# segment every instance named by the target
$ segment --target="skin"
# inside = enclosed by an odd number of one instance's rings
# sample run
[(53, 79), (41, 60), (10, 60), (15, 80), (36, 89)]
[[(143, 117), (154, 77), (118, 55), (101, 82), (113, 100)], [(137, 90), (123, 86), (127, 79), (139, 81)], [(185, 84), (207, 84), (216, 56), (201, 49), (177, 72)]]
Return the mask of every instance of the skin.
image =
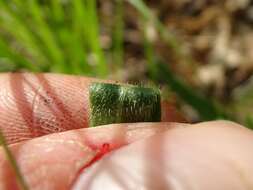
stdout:
[[(88, 86), (94, 79), (62, 75), (44, 74), (37, 75), (27, 74), (1, 74), (0, 79), (0, 127), (3, 131), (13, 154), (30, 189), (40, 190), (69, 189), (142, 189), (202, 190), (247, 189), (253, 189), (253, 150), (253, 132), (244, 127), (228, 121), (217, 121), (194, 124), (173, 123), (169, 121), (179, 121), (183, 119), (170, 104), (163, 102), (162, 111), (162, 123), (146, 123), (116, 124), (87, 129), (89, 115), (88, 92)], [(19, 189), (19, 185), (15, 179), (15, 175), (1, 148), (0, 151), (0, 189)]]

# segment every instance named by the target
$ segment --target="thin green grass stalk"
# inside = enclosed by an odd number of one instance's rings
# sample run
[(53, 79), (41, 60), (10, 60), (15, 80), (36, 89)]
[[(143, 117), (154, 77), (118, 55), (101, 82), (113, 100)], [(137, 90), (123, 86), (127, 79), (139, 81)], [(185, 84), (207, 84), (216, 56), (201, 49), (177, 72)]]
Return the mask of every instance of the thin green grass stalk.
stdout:
[(41, 47), (38, 42), (34, 35), (29, 29), (24, 21), (25, 20), (10, 9), (10, 8), (5, 1), (1, 0), (0, 1), (0, 26), (2, 30), (2, 32), (5, 32), (12, 36), (22, 47), (24, 47), (27, 52), (31, 53), (32, 56), (37, 58), (37, 64), (40, 66), (45, 67), (45, 66), (48, 61), (41, 51)]
[(147, 36), (145, 31), (147, 27), (147, 23), (151, 21), (150, 20), (148, 21), (144, 16), (143, 20), (144, 26), (144, 44), (145, 54), (148, 64), (148, 69), (151, 74), (151, 77), (156, 81), (165, 81), (171, 89), (177, 93), (179, 97), (180, 97), (187, 103), (193, 107), (199, 114), (202, 119), (206, 120), (210, 120), (220, 118), (228, 118), (229, 116), (224, 111), (217, 107), (217, 105), (211, 101), (206, 99), (197, 93), (184, 83), (177, 78), (174, 74), (169, 68), (169, 67), (163, 64), (159, 63), (154, 52), (153, 46), (151, 42), (149, 40)]
[(77, 43), (74, 37), (75, 35), (76, 34), (72, 32), (70, 25), (71, 27), (71, 22), (68, 17), (68, 14), (66, 17), (66, 12), (64, 9), (62, 1), (58, 0), (53, 0), (55, 1), (50, 1), (50, 4), (47, 10), (49, 10), (47, 12), (43, 11), (44, 14), (49, 15), (51, 16), (47, 19), (49, 19), (50, 23), (48, 23), (53, 36), (54, 36), (55, 40), (62, 51), (62, 54), (64, 54), (64, 61), (66, 65), (67, 69), (67, 73), (77, 74), (81, 74), (80, 70), (77, 66), (76, 62), (75, 49), (76, 43)]
[(113, 33), (112, 37), (113, 41), (113, 60), (115, 66), (116, 64), (117, 69), (120, 69), (123, 65), (124, 59), (123, 61), (124, 52), (124, 48), (123, 44), (124, 40), (124, 1), (122, 0), (118, 0), (116, 1), (115, 16), (115, 22), (114, 20), (115, 25), (113, 29)]
[[(77, 22), (79, 26), (82, 25), (83, 20), (77, 20), (77, 13), (75, 8), (75, 4), (76, 0), (69, 2), (68, 5), (67, 11), (64, 10), (63, 3), (59, 0), (55, 0), (50, 3), (48, 15), (52, 16), (48, 19), (51, 21), (50, 29), (52, 29), (53, 36), (59, 45), (64, 53), (64, 62), (66, 63), (67, 71), (68, 73), (77, 74), (86, 74), (83, 68), (88, 65), (85, 62), (85, 57), (86, 52), (83, 51), (81, 39), (77, 36), (78, 32), (73, 28)], [(84, 54), (84, 60), (82, 57)]]
[(184, 101), (190, 105), (196, 110), (197, 110), (201, 118), (205, 120), (217, 119), (218, 118), (223, 118), (224, 116), (212, 102), (202, 97), (195, 92), (189, 87), (181, 81), (171, 72), (169, 68), (162, 64), (158, 63), (153, 47), (153, 46), (148, 37), (146, 32), (148, 25), (150, 21), (147, 21), (144, 17), (142, 24), (143, 22), (144, 44), (144, 50), (147, 61), (147, 65), (149, 73), (151, 74), (151, 78), (155, 79), (157, 81), (165, 81), (171, 89), (177, 93), (179, 97), (181, 97)]
[(144, 2), (141, 0), (125, 0), (127, 1), (138, 10), (142, 14), (144, 18), (148, 20), (149, 19), (154, 16), (152, 14), (151, 12)]
[(21, 189), (24, 190), (29, 190), (29, 188), (20, 170), (18, 165), (7, 144), (3, 134), (1, 130), (0, 131), (0, 143), (2, 146), (8, 161), (9, 161), (15, 172), (16, 176), (16, 178), (19, 184)]
[(60, 23), (64, 22), (64, 12), (61, 2), (61, 0), (52, 0), (54, 1), (50, 1), (50, 5), (52, 12), (52, 13), (54, 20)]
[[(154, 78), (155, 81), (165, 81), (171, 89), (177, 93), (179, 97), (180, 97), (187, 103), (193, 107), (199, 114), (202, 119), (206, 120), (210, 120), (220, 118), (228, 118), (227, 114), (222, 110), (218, 108), (216, 104), (200, 95), (193, 90), (177, 78), (172, 71), (170, 71), (169, 67), (162, 64), (157, 64), (155, 67), (155, 62), (157, 62), (152, 45), (146, 38), (144, 44), (145, 50), (145, 54), (148, 61), (148, 66), (149, 70)], [(174, 36), (170, 34), (164, 26), (152, 13), (142, 0), (126, 0), (131, 4), (140, 12), (146, 22), (153, 21), (156, 27), (161, 35), (162, 39), (173, 49), (176, 56), (180, 57), (184, 57), (181, 52), (181, 49), (179, 45), (178, 41)], [(191, 60), (187, 60), (188, 62)]]
[(97, 16), (97, 4), (96, 0), (85, 0), (85, 10), (86, 21), (85, 34), (87, 38), (86, 38), (89, 42), (89, 47), (91, 48), (92, 52), (92, 57), (96, 64), (95, 69), (96, 74), (101, 77), (105, 77), (108, 73), (109, 71), (108, 66), (106, 62), (102, 48), (100, 44), (99, 33), (99, 24)]
[[(11, 9), (10, 6), (6, 1), (0, 0), (0, 5), (1, 15), (0, 19), (1, 21), (0, 23), (3, 30), (5, 30), (5, 29), (9, 32), (13, 34), (14, 37), (22, 43), (27, 44), (32, 44), (34, 49), (37, 46), (38, 42), (34, 37), (33, 32), (29, 30), (25, 21), (27, 19), (22, 15), (18, 14)], [(15, 1), (20, 1), (18, 0), (17, 0)]]
[(176, 36), (172, 35), (164, 26), (154, 15), (147, 5), (142, 1), (144, 0), (126, 0), (140, 12), (146, 20), (153, 20), (153, 21), (163, 40), (173, 51), (176, 56), (178, 57), (182, 57), (182, 53), (181, 48), (177, 39)]
[(33, 22), (37, 29), (37, 31), (36, 31), (39, 35), (42, 41), (46, 46), (48, 48), (48, 52), (52, 61), (52, 69), (53, 71), (62, 72), (68, 72), (68, 68), (64, 61), (64, 55), (56, 42), (55, 38), (49, 28), (43, 17), (42, 11), (37, 1), (38, 0), (29, 0), (26, 4), (31, 15), (31, 18)]
[(156, 28), (159, 33), (161, 38), (164, 42), (172, 51), (175, 58), (180, 61), (181, 64), (186, 64), (193, 68), (197, 66), (191, 55), (189, 55), (185, 54), (182, 48), (180, 40), (178, 39), (176, 35), (174, 35), (170, 32), (167, 29), (152, 12), (149, 8), (144, 2), (143, 0), (125, 0), (127, 1), (139, 11), (146, 20), (152, 20)]
[(250, 129), (253, 129), (253, 121), (252, 117), (247, 117), (245, 120), (245, 126)]
[(76, 70), (79, 74), (83, 73), (84, 74), (91, 74), (92, 70), (91, 71), (91, 66), (87, 64), (87, 42), (84, 40), (85, 36), (83, 36), (85, 29), (86, 22), (84, 5), (82, 0), (73, 0), (72, 3), (72, 26), (71, 30), (72, 35), (71, 42), (71, 52), (73, 64), (74, 65)]
[(39, 67), (38, 67), (27, 60), (22, 56), (21, 56), (13, 51), (14, 50), (10, 49), (8, 45), (0, 38), (0, 57), (5, 57), (11, 60), (15, 63), (15, 69), (19, 69), (24, 68), (35, 72), (40, 70)]
[(148, 37), (147, 31), (149, 26), (149, 21), (147, 21), (144, 17), (142, 20), (142, 25), (143, 31), (142, 31), (144, 38), (144, 52), (147, 62), (147, 66), (148, 70), (151, 75), (152, 79), (153, 78), (157, 75), (157, 69), (155, 57), (156, 57), (155, 54), (153, 46)]
[(246, 127), (250, 129), (253, 129), (253, 118), (249, 115), (247, 115), (244, 122)]
[(157, 81), (163, 81), (167, 83), (170, 88), (171, 89), (175, 92), (176, 92), (179, 97), (188, 104), (192, 106), (198, 113), (201, 118), (201, 119), (205, 120), (222, 119), (229, 119), (233, 120), (233, 117), (232, 117), (219, 107), (211, 100), (204, 97), (198, 94), (198, 93), (178, 79), (173, 73), (168, 66), (167, 66), (163, 64), (158, 64), (158, 74), (155, 79)]

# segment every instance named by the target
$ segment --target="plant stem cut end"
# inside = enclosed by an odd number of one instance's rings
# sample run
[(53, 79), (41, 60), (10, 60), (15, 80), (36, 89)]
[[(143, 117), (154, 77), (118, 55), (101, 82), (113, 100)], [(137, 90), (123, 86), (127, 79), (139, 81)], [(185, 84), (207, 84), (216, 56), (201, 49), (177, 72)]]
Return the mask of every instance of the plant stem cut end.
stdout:
[(100, 125), (110, 124), (115, 123), (123, 123), (146, 122), (157, 122), (161, 121), (161, 100), (160, 91), (157, 89), (137, 86), (131, 85), (124, 85), (104, 83), (92, 83), (89, 89), (90, 109), (90, 127), (94, 127)]

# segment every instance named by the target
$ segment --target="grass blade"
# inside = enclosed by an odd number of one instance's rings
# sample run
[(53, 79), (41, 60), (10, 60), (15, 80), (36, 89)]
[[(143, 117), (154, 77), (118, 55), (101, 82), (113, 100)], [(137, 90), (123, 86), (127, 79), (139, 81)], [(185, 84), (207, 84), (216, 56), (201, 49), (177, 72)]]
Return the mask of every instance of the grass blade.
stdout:
[(182, 53), (179, 41), (176, 36), (169, 32), (165, 26), (156, 18), (149, 8), (144, 2), (143, 0), (125, 0), (127, 1), (139, 11), (146, 20), (153, 21), (157, 29), (161, 35), (162, 40), (172, 49), (174, 54), (179, 57), (181, 57)]
[(108, 74), (109, 70), (105, 60), (104, 54), (102, 48), (100, 44), (99, 35), (99, 25), (97, 15), (97, 1), (95, 0), (85, 0), (85, 15), (86, 19), (85, 36), (89, 43), (89, 47), (91, 48), (92, 52), (91, 56), (94, 61), (95, 65), (96, 64), (95, 71), (99, 77), (104, 77)]
[(150, 74), (153, 79), (157, 74), (157, 68), (156, 63), (157, 63), (155, 59), (155, 54), (154, 49), (152, 43), (149, 38), (148, 34), (149, 26), (151, 21), (147, 21), (144, 17), (142, 20), (143, 35), (144, 37), (143, 41), (144, 39), (143, 45), (144, 43), (144, 52), (147, 62), (147, 67), (148, 71)]
[(123, 61), (124, 51), (123, 43), (124, 39), (124, 1), (122, 0), (117, 0), (116, 2), (115, 15), (115, 19), (114, 23), (115, 23), (113, 31), (112, 39), (113, 43), (113, 61), (114, 63), (117, 67), (117, 69), (121, 68), (123, 65), (124, 59)]
[(0, 35), (2, 35), (4, 39), (5, 38), (4, 33), (8, 34), (9, 36), (13, 38), (20, 47), (21, 45), (23, 49), (29, 53), (30, 57), (29, 59), (36, 58), (36, 63), (40, 66), (45, 67), (48, 62), (42, 51), (42, 49), (39, 42), (32, 31), (27, 26), (22, 17), (11, 10), (7, 3), (2, 0), (0, 0), (0, 26), (2, 30)]
[(16, 178), (19, 184), (21, 189), (24, 190), (29, 190), (28, 186), (25, 181), (21, 172), (16, 161), (9, 148), (8, 147), (7, 143), (6, 142), (3, 134), (1, 130), (0, 131), (0, 143), (2, 146), (8, 161), (9, 161), (15, 172), (16, 176)]
[(222, 119), (220, 118), (226, 119), (230, 119), (232, 118), (228, 115), (222, 110), (213, 102), (211, 100), (207, 99), (200, 95), (177, 78), (169, 68), (169, 67), (163, 64), (158, 64), (158, 75), (157, 75), (155, 80), (157, 81), (157, 80), (166, 82), (171, 89), (188, 104), (192, 106), (199, 114), (202, 119), (205, 120)]
[(245, 123), (244, 121), (246, 127), (250, 129), (253, 129), (253, 118), (249, 115), (247, 115), (245, 119)]
[(192, 106), (199, 114), (200, 117), (205, 120), (209, 120), (226, 117), (212, 102), (204, 98), (195, 92), (183, 82), (178, 79), (175, 75), (169, 68), (169, 67), (163, 64), (158, 62), (154, 52), (153, 46), (148, 37), (146, 31), (148, 22), (145, 20), (143, 21), (144, 25), (144, 50), (147, 61), (148, 66), (148, 70), (152, 78), (156, 81), (166, 82), (169, 87), (183, 100), (188, 104)]
[(35, 72), (40, 70), (39, 67), (38, 67), (27, 60), (22, 56), (19, 55), (10, 49), (8, 45), (0, 38), (0, 57), (6, 57), (12, 60), (15, 64), (16, 69), (20, 69), (24, 68), (29, 70)]
[(54, 36), (44, 19), (43, 16), (41, 8), (38, 4), (37, 0), (30, 0), (26, 2), (27, 6), (32, 18), (32, 20), (37, 29), (37, 31), (36, 31), (40, 37), (42, 41), (46, 46), (50, 57), (52, 61), (51, 64), (53, 64), (52, 66), (52, 70), (63, 72), (68, 72), (68, 69), (64, 61), (64, 55), (56, 42), (55, 38)]
[(61, 4), (61, 0), (52, 0), (54, 1), (50, 1), (51, 5), (52, 14), (55, 21), (60, 22), (60, 23), (64, 22), (64, 12), (63, 8)]
[(71, 47), (72, 63), (75, 68), (76, 68), (77, 72), (87, 74), (91, 74), (92, 72), (90, 65), (88, 65), (87, 60), (87, 42), (84, 35), (85, 27), (87, 18), (85, 16), (85, 10), (84, 5), (82, 0), (73, 0), (72, 3), (72, 24), (71, 33), (72, 33), (71, 37), (71, 41), (70, 43)]
[[(175, 76), (173, 72), (169, 68), (169, 67), (163, 64), (155, 64), (159, 62), (157, 62), (151, 42), (150, 43), (146, 36), (144, 40), (145, 53), (148, 63), (148, 69), (155, 81), (161, 81), (166, 82), (171, 89), (178, 94), (178, 96), (182, 98), (185, 102), (193, 107), (199, 114), (202, 119), (206, 120), (210, 120), (220, 118), (228, 118), (227, 114), (219, 109), (216, 104), (200, 95)], [(136, 8), (141, 14), (143, 18), (143, 23), (146, 24), (150, 22), (155, 24), (154, 25), (161, 35), (161, 37), (171, 48), (176, 56), (181, 59), (186, 57), (182, 53), (181, 48), (179, 45), (178, 41), (175, 36), (168, 32), (164, 26), (153, 14), (147, 6), (142, 0), (127, 0), (130, 4)], [(188, 57), (186, 62), (192, 61)]]
[(149, 9), (142, 0), (126, 0), (133, 6), (142, 14), (144, 18), (148, 20), (149, 19), (152, 17), (153, 17), (153, 16), (150, 10)]

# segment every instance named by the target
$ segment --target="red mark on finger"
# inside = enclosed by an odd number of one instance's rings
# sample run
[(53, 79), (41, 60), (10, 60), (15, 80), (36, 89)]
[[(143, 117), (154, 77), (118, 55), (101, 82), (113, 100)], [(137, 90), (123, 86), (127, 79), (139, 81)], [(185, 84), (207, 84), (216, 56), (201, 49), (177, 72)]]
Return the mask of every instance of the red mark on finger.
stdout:
[[(81, 173), (86, 169), (99, 160), (106, 154), (109, 152), (111, 152), (114, 148), (113, 149), (109, 143), (103, 143), (100, 147), (93, 151), (97, 152), (93, 158), (82, 167), (80, 168), (75, 177), (73, 181), (71, 186), (73, 186)], [(94, 148), (95, 147), (91, 148), (94, 149)]]

